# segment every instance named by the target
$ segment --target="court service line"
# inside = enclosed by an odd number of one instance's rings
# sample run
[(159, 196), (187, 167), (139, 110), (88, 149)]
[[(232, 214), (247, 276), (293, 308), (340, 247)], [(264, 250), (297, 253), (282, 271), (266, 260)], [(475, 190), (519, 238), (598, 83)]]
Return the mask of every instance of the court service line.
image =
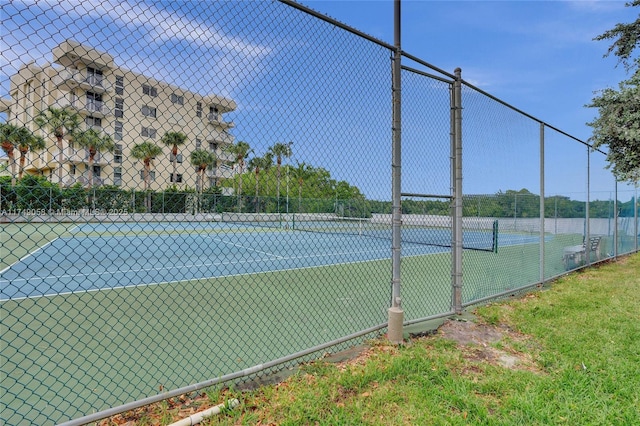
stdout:
[(218, 238), (210, 237), (212, 236), (207, 236), (207, 238), (217, 241), (224, 244), (231, 245), (237, 247), (242, 248), (246, 250), (252, 251), (270, 256), (272, 256), (279, 259), (284, 259), (284, 257), (273, 253), (257, 250), (250, 247), (244, 246), (245, 245), (235, 243)]
[[(0, 285), (12, 283), (40, 281), (82, 277), (87, 278), (94, 276), (99, 276), (105, 274), (114, 274), (120, 272), (126, 275), (130, 273), (146, 272), (168, 270), (179, 270), (187, 268), (232, 265), (250, 264), (254, 263), (256, 264), (274, 260), (272, 258), (259, 258), (261, 259), (241, 260), (235, 260), (216, 262), (205, 262), (197, 264), (193, 263), (174, 266), (168, 266), (122, 270), (107, 270), (100, 272), (54, 275), (50, 275), (42, 277), (19, 278), (12, 280), (0, 280)], [(372, 253), (378, 252), (383, 250), (361, 250), (357, 251), (336, 252), (325, 254), (321, 254), (281, 257), (277, 260), (292, 260), (303, 259), (320, 258), (332, 256), (341, 256), (353, 254)], [(321, 266), (336, 265), (336, 263), (330, 263)], [(219, 275), (222, 276), (234, 276), (232, 275)], [(260, 271), (261, 273), (270, 271)], [(248, 272), (245, 274), (250, 274), (253, 272)], [(177, 280), (179, 282), (186, 280)]]
[[(309, 269), (315, 269), (334, 266), (341, 266), (371, 262), (376, 262), (386, 260), (391, 261), (390, 255), (383, 257), (364, 260), (317, 265), (262, 271), (251, 272), (214, 276), (196, 278), (192, 278), (184, 280), (179, 280), (165, 281), (153, 283), (145, 283), (93, 289), (72, 291), (60, 293), (48, 294), (43, 294), (25, 297), (19, 297), (7, 299), (0, 299), (0, 302), (42, 298), (47, 297), (65, 296), (72, 295), (76, 293), (91, 293), (136, 287), (151, 287), (161, 285), (179, 284), (192, 281), (209, 280), (215, 280), (223, 278), (231, 278), (245, 276), (250, 276), (268, 273), (290, 272)], [(290, 259), (303, 258), (306, 256), (298, 256)], [(314, 258), (319, 256), (310, 256)]]

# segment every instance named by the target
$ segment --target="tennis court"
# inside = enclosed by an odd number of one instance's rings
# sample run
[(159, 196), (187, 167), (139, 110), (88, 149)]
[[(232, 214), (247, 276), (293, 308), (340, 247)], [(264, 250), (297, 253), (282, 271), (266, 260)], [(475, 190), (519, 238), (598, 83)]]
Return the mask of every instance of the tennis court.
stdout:
[[(258, 228), (250, 225), (209, 222), (160, 223), (142, 223), (80, 224), (59, 237), (37, 248), (0, 272), (1, 300), (118, 288), (124, 286), (138, 286), (187, 282), (193, 280), (349, 263), (372, 261), (389, 258), (389, 243), (383, 239), (373, 239), (364, 245), (357, 243), (359, 236), (298, 232), (288, 229)], [(446, 251), (441, 247), (416, 244), (406, 248), (407, 254), (419, 255)]]
[[(175, 222), (109, 223), (67, 224), (63, 233), (59, 224), (30, 224), (42, 238), (36, 245), (13, 248), (25, 252), (0, 272), (1, 303), (4, 319), (3, 341), (21, 340), (20, 351), (8, 357), (2, 368), (8, 388), (20, 390), (2, 399), (12, 411), (35, 423), (49, 416), (72, 417), (157, 393), (159, 388), (175, 388), (210, 377), (216, 377), (246, 368), (385, 322), (389, 291), (390, 266), (390, 237), (364, 232), (362, 221), (345, 223), (313, 221), (305, 227), (289, 223)], [(444, 312), (450, 308), (450, 248), (431, 244), (403, 242), (403, 286), (409, 302), (406, 315)], [(498, 237), (503, 254), (468, 250), (470, 260), (489, 269), (498, 258), (538, 247), (539, 236), (507, 233)], [(3, 233), (13, 236), (23, 224), (4, 225)], [(442, 230), (422, 230), (436, 239), (442, 239)], [(26, 329), (24, 315), (32, 317)], [(22, 354), (40, 354), (29, 358)]]

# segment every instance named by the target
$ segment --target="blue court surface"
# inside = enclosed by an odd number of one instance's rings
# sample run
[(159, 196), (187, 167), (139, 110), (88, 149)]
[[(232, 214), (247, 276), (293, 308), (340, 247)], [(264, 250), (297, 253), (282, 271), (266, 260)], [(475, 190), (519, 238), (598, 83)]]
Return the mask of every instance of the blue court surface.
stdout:
[[(33, 251), (14, 264), (0, 271), (0, 301), (6, 300), (135, 286), (145, 286), (166, 283), (175, 283), (226, 276), (262, 273), (281, 270), (293, 270), (330, 265), (391, 259), (390, 239), (334, 233), (303, 232), (290, 229), (273, 229), (213, 222), (161, 223), (130, 223), (82, 224)], [(448, 247), (403, 242), (403, 256), (417, 256), (451, 251)], [(538, 243), (539, 236), (500, 235), (500, 245), (506, 245)]]

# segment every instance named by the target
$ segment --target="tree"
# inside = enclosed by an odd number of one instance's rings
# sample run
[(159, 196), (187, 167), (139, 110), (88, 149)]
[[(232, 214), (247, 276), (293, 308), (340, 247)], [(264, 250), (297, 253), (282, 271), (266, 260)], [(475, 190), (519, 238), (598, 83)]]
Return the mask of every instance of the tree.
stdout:
[(187, 139), (186, 135), (180, 132), (166, 132), (163, 136), (160, 142), (171, 148), (171, 160), (173, 167), (171, 182), (175, 184), (177, 181), (177, 165), (178, 147), (185, 144)]
[(15, 173), (16, 164), (14, 151), (16, 146), (16, 142), (18, 137), (18, 132), (19, 128), (17, 126), (7, 123), (0, 123), (0, 139), (1, 147), (7, 156), (9, 161), (9, 166), (11, 174), (11, 187), (15, 186), (15, 182), (16, 172)]
[[(131, 156), (136, 159), (141, 161), (144, 166), (143, 174), (145, 191), (148, 191), (150, 187), (151, 171), (151, 163), (152, 159), (158, 156), (162, 153), (162, 148), (151, 142), (145, 141), (141, 143), (135, 144), (131, 151)], [(150, 194), (147, 194), (145, 205), (147, 211), (151, 211), (151, 199)]]
[(95, 159), (97, 153), (108, 152), (113, 152), (115, 148), (115, 144), (109, 135), (104, 135), (92, 128), (76, 133), (74, 140), (80, 147), (86, 149), (88, 152), (88, 187), (91, 188), (93, 180), (93, 166)]
[[(595, 40), (615, 39), (605, 56), (613, 52), (625, 66), (628, 72), (632, 67), (631, 62), (635, 64), (636, 68), (631, 78), (620, 83), (618, 90), (607, 88), (600, 91), (587, 106), (598, 109), (598, 117), (587, 124), (593, 128), (593, 134), (589, 139), (595, 150), (606, 145), (608, 148), (607, 159), (609, 166), (618, 180), (637, 183), (640, 179), (640, 70), (638, 57), (632, 60), (631, 55), (640, 42), (640, 18), (629, 24), (617, 24), (614, 28), (595, 38)], [(640, 6), (640, 0), (625, 4), (630, 7)]]
[(261, 171), (265, 171), (269, 169), (273, 163), (273, 157), (271, 153), (267, 152), (264, 156), (254, 157), (250, 160), (248, 165), (250, 169), (254, 171), (255, 175), (255, 196), (256, 212), (259, 212), (259, 179)]
[(303, 185), (305, 180), (309, 174), (311, 169), (305, 162), (300, 163), (298, 162), (296, 168), (292, 169), (293, 175), (297, 182), (298, 186), (298, 212), (301, 212), (302, 192)]
[(19, 168), (19, 173), (18, 178), (22, 179), (24, 172), (26, 156), (29, 151), (38, 151), (42, 150), (46, 147), (46, 143), (43, 138), (34, 134), (23, 126), (18, 132), (17, 146), (20, 153)]
[(238, 141), (237, 143), (229, 145), (225, 149), (225, 151), (231, 153), (234, 157), (234, 163), (237, 167), (238, 171), (237, 175), (239, 175), (238, 188), (238, 210), (241, 210), (242, 182), (242, 174), (244, 173), (245, 165), (245, 160), (249, 154), (253, 152), (248, 143), (242, 141)]
[(277, 171), (276, 177), (277, 187), (276, 194), (277, 192), (278, 207), (278, 211), (280, 211), (280, 194), (281, 172), (281, 168), (283, 157), (290, 158), (292, 155), (292, 148), (293, 142), (283, 143), (278, 142), (273, 145), (269, 150), (274, 157), (276, 157)]
[(202, 149), (197, 149), (191, 152), (190, 159), (191, 164), (195, 166), (197, 173), (196, 188), (198, 196), (198, 199), (200, 199), (203, 190), (204, 182), (204, 177), (206, 170), (212, 167), (217, 163), (217, 158), (214, 152)]
[[(593, 39), (599, 41), (613, 39), (615, 40), (609, 48), (607, 52), (604, 56), (608, 56), (613, 52), (625, 66), (628, 70), (631, 66), (630, 62), (632, 53), (635, 49), (640, 41), (640, 17), (632, 23), (626, 24), (619, 23), (612, 29), (611, 29)], [(625, 5), (628, 7), (640, 6), (640, 0), (635, 0)]]
[(42, 111), (35, 117), (34, 121), (41, 129), (45, 129), (54, 136), (57, 142), (58, 152), (58, 160), (59, 164), (58, 175), (59, 184), (62, 185), (63, 181), (63, 173), (62, 166), (64, 159), (63, 153), (64, 149), (63, 138), (67, 135), (73, 135), (77, 130), (81, 123), (81, 119), (79, 115), (64, 109), (57, 108), (50, 106), (46, 110)]

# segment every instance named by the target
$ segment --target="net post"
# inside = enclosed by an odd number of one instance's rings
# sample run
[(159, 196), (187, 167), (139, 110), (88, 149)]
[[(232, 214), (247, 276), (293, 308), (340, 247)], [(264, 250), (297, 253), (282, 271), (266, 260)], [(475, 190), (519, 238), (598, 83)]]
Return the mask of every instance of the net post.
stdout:
[(462, 216), (463, 212), (462, 207), (462, 125), (461, 68), (455, 68), (455, 79), (453, 84), (452, 103), (452, 136), (451, 140), (452, 146), (452, 187), (453, 191), (452, 218), (452, 306), (454, 312), (459, 315), (462, 314)]
[(403, 340), (403, 311), (401, 305), (401, 275), (400, 271), (401, 251), (401, 123), (401, 42), (400, 22), (401, 10), (400, 0), (394, 0), (394, 28), (395, 48), (393, 53), (392, 72), (392, 108), (393, 112), (392, 121), (392, 229), (392, 259), (391, 306), (388, 311), (388, 326), (387, 339), (394, 344), (401, 344)]

